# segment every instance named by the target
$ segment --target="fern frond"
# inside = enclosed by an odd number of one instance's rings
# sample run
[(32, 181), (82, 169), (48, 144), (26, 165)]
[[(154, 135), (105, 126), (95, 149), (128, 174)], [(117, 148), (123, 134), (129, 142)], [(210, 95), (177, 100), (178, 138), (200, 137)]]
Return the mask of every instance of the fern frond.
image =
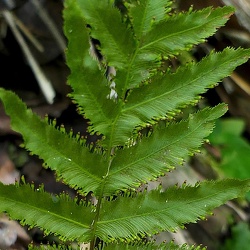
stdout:
[[(123, 110), (124, 115), (130, 116), (130, 110), (136, 111), (139, 117), (141, 116), (141, 120), (145, 122), (153, 117), (157, 118), (165, 115), (167, 112), (172, 111), (181, 106), (190, 104), (198, 94), (202, 94), (209, 88), (211, 88), (222, 79), (227, 76), (239, 65), (247, 61), (249, 56), (250, 50), (238, 49), (236, 50), (227, 48), (221, 52), (211, 54), (198, 63), (192, 63), (188, 65), (179, 67), (176, 73), (170, 73), (166, 74), (161, 77), (153, 78), (152, 83), (133, 90), (129, 96), (126, 104)], [(153, 97), (152, 95), (152, 88), (155, 92)]]
[[(127, 244), (123, 243), (113, 244), (106, 244), (103, 246), (98, 246), (94, 249), (101, 250), (206, 250), (206, 248), (204, 247), (192, 245), (182, 244), (184, 245), (176, 245), (172, 240), (171, 242), (165, 243), (164, 243), (157, 245), (153, 243), (138, 244)], [(73, 250), (77, 248), (75, 248), (68, 246), (67, 247), (59, 245), (60, 246), (54, 245), (43, 245), (39, 246), (29, 246), (28, 250), (52, 250), (56, 249), (57, 250), (65, 250), (65, 249), (69, 250)]]
[(89, 249), (81, 248), (76, 248), (76, 246), (75, 245), (71, 246), (70, 245), (68, 246), (67, 244), (67, 246), (59, 244), (60, 245), (56, 244), (50, 245), (51, 244), (44, 245), (46, 244), (42, 244), (39, 246), (35, 246), (30, 244), (28, 247), (28, 250), (87, 250)]
[(102, 248), (102, 250), (206, 250), (206, 248), (204, 247), (192, 245), (193, 246), (186, 245), (188, 244), (178, 245), (174, 244), (172, 241), (168, 243), (163, 243), (159, 245), (157, 245), (153, 243), (148, 243), (144, 245), (138, 245), (140, 246), (127, 244), (110, 244)]
[(204, 39), (212, 35), (216, 32), (217, 27), (223, 26), (233, 11), (233, 7), (226, 7), (213, 9), (211, 7), (200, 10), (188, 13), (180, 13), (176, 15), (170, 17), (165, 21), (154, 25), (144, 38), (140, 51), (146, 53), (146, 52), (155, 55), (163, 54), (168, 55), (173, 55), (180, 51), (205, 41)]
[(95, 214), (91, 212), (91, 208), (83, 205), (76, 205), (76, 202), (72, 200), (66, 195), (58, 196), (54, 196), (45, 192), (41, 188), (33, 191), (33, 188), (26, 184), (20, 186), (10, 185), (6, 186), (0, 183), (0, 212), (7, 212), (11, 218), (21, 220), (21, 224), (27, 224), (32, 227), (37, 226), (43, 229), (46, 234), (53, 233), (57, 235), (63, 240), (69, 240), (90, 241), (90, 225)]
[[(65, 240), (85, 242), (90, 245), (90, 249), (178, 249), (201, 249), (194, 246), (177, 246), (173, 243), (157, 245), (146, 243), (141, 239), (163, 231), (174, 231), (179, 227), (203, 218), (214, 208), (229, 200), (243, 195), (250, 190), (250, 180), (233, 180), (207, 181), (191, 186), (171, 187), (164, 191), (160, 189), (141, 193), (135, 190), (138, 186), (165, 173), (177, 165), (182, 163), (187, 156), (196, 152), (213, 128), (216, 119), (225, 113), (226, 108), (224, 104), (211, 108), (206, 108), (178, 122), (170, 121), (182, 108), (196, 103), (200, 95), (230, 73), (239, 65), (245, 62), (250, 56), (250, 49), (226, 49), (219, 53), (212, 53), (200, 62), (179, 67), (175, 73), (161, 71), (161, 63), (203, 41), (225, 23), (232, 11), (232, 7), (227, 7), (215, 9), (209, 8), (194, 12), (167, 14), (172, 3), (168, 0), (130, 0), (124, 3), (125, 15), (114, 7), (114, 0), (65, 0), (65, 32), (69, 42), (67, 54), (67, 62), (71, 72), (69, 83), (73, 90), (71, 96), (77, 104), (81, 113), (90, 120), (89, 132), (104, 135), (97, 146), (98, 150), (91, 150), (76, 138), (50, 124), (36, 115), (13, 93), (0, 88), (0, 97), (11, 120), (12, 128), (23, 135), (25, 147), (34, 154), (38, 155), (64, 182), (81, 193), (92, 192), (95, 196), (96, 206), (71, 199), (66, 195), (54, 196), (26, 184), (5, 186), (0, 183), (0, 211), (7, 212), (12, 218), (21, 220), (22, 223), (40, 227), (47, 233), (53, 233)], [(152, 134), (144, 137), (139, 135), (140, 130), (148, 124), (152, 124)], [(98, 41), (94, 51), (100, 52), (100, 60), (95, 60), (90, 50), (93, 41)], [(166, 126), (157, 124), (160, 119), (167, 120)], [(113, 68), (113, 75), (107, 70)], [(111, 98), (111, 93), (115, 93), (115, 98)]]
[(89, 128), (90, 131), (102, 133), (104, 136), (109, 129), (111, 121), (117, 116), (117, 109), (114, 109), (114, 102), (106, 97), (110, 91), (107, 80), (104, 75), (104, 73), (100, 70), (97, 62), (90, 56), (89, 33), (81, 11), (75, 1), (66, 1), (65, 6), (64, 17), (65, 21), (64, 30), (69, 40), (67, 54), (66, 52), (67, 59), (67, 63), (71, 70), (71, 73), (69, 77), (68, 82), (73, 89), (71, 96), (80, 108), (80, 112), (84, 114), (87, 118), (91, 120), (91, 125)]
[(102, 180), (102, 176), (106, 174), (105, 169), (105, 159), (100, 155), (90, 152), (88, 148), (80, 145), (74, 138), (72, 138), (67, 134), (61, 132), (51, 125), (49, 126), (46, 121), (42, 120), (28, 108), (13, 92), (0, 89), (0, 98), (4, 104), (6, 113), (11, 116), (11, 125), (14, 130), (22, 134), (24, 141), (25, 147), (34, 154), (38, 155), (45, 163), (51, 169), (56, 171), (57, 176), (62, 179), (72, 187), (78, 189), (82, 189), (82, 192), (87, 192), (96, 190)]
[(97, 0), (76, 0), (79, 6), (86, 21), (86, 23), (90, 25), (91, 35), (94, 38), (99, 40), (101, 44), (100, 48), (101, 48), (102, 53), (109, 64), (109, 65), (114, 66), (118, 69), (125, 68), (131, 55), (133, 52), (135, 46), (135, 42), (130, 31), (126, 26), (126, 24), (122, 21), (122, 17), (118, 9), (113, 6), (110, 1), (104, 0), (103, 1)]
[[(81, 9), (82, 14), (87, 23), (91, 25), (91, 35), (100, 41), (100, 48), (103, 55), (107, 60), (108, 64), (118, 69), (116, 80), (118, 96), (123, 98), (128, 89), (138, 86), (144, 80), (148, 78), (150, 69), (151, 70), (159, 67), (159, 55), (170, 56), (176, 55), (179, 52), (203, 41), (207, 37), (213, 35), (217, 27), (223, 26), (229, 15), (232, 14), (232, 7), (226, 7), (213, 10), (210, 8), (196, 12), (181, 14), (167, 18), (161, 22), (156, 22), (146, 34), (141, 37), (136, 37), (139, 41), (135, 42), (133, 36), (133, 27), (126, 27), (118, 10), (111, 5), (108, 1), (89, 0), (87, 1), (77, 1)], [(153, 4), (154, 9), (145, 16), (147, 24), (151, 15), (163, 7), (162, 0), (156, 0)], [(140, 25), (144, 28), (149, 25), (144, 23), (144, 18), (139, 18), (136, 23), (136, 27)], [(131, 18), (136, 19), (136, 14), (140, 13), (140, 4), (133, 8), (134, 16)], [(147, 10), (150, 6), (152, 1), (142, 1), (142, 6), (144, 3)], [(77, 55), (82, 57), (82, 52)], [(139, 20), (143, 23), (139, 24)]]
[(110, 194), (116, 190), (127, 188), (134, 188), (144, 181), (148, 181), (172, 169), (179, 164), (182, 164), (183, 160), (190, 154), (194, 153), (201, 145), (204, 138), (208, 136), (212, 131), (214, 125), (214, 121), (225, 113), (227, 109), (224, 105), (219, 105), (213, 109), (207, 108), (189, 116), (189, 118), (178, 123), (173, 122), (167, 125), (167, 127), (153, 131), (153, 135), (143, 139), (136, 145), (126, 149), (117, 151), (112, 163), (110, 170), (109, 175), (106, 179), (105, 191)]
[[(204, 41), (205, 38), (214, 34), (217, 27), (224, 25), (227, 20), (228, 16), (232, 14), (232, 7), (225, 7), (213, 10), (210, 8), (204, 9), (200, 11), (187, 13), (183, 13), (176, 15), (170, 16), (163, 21), (152, 25), (152, 29), (143, 36), (139, 38), (139, 42), (128, 67), (126, 81), (123, 85), (125, 89), (130, 89), (139, 86), (139, 84), (150, 76), (149, 72), (153, 69), (159, 68), (160, 62), (160, 56), (169, 57), (179, 54), (178, 53), (182, 50), (190, 49), (194, 45)], [(135, 12), (138, 13), (139, 9)], [(161, 1), (159, 0), (155, 2)]]
[[(179, 44), (178, 51), (183, 45), (183, 49), (190, 43), (198, 43), (208, 35), (216, 31), (216, 27), (224, 24), (229, 13), (233, 10), (229, 7), (213, 10), (209, 8), (201, 11), (181, 14), (163, 19), (152, 26), (150, 30), (136, 45), (131, 36), (133, 27), (127, 27), (122, 21), (118, 10), (107, 1), (79, 1), (79, 6), (73, 1), (66, 1), (65, 20), (65, 32), (69, 40), (69, 47), (67, 55), (68, 64), (72, 72), (68, 82), (74, 90), (71, 95), (81, 108), (82, 112), (91, 121), (90, 132), (97, 132), (103, 134), (106, 139), (102, 143), (103, 147), (109, 148), (126, 143), (131, 136), (134, 128), (155, 118), (165, 116), (167, 112), (172, 112), (181, 105), (188, 104), (193, 101), (199, 93), (203, 93), (207, 89), (227, 75), (239, 64), (247, 59), (243, 56), (250, 52), (237, 51), (231, 56), (227, 50), (221, 54), (214, 54), (203, 60), (200, 64), (182, 68), (175, 74), (167, 74), (161, 77), (156, 77), (149, 80), (150, 84), (131, 92), (126, 103), (127, 90), (138, 85), (149, 76), (147, 72), (151, 69), (150, 63), (157, 64), (155, 56), (150, 56), (150, 52), (155, 53), (154, 44), (165, 51), (163, 55), (170, 56), (173, 52), (170, 40), (178, 35), (180, 41), (174, 44)], [(111, 65), (118, 69), (115, 79), (115, 91), (119, 94), (116, 102), (107, 98), (110, 89), (102, 71), (98, 67), (98, 63), (93, 60), (89, 54), (89, 32), (85, 24), (91, 24), (91, 34), (100, 41), (100, 49), (104, 56)], [(150, 7), (151, 1), (144, 1), (145, 8)], [(162, 9), (163, 3), (158, 0), (155, 2), (160, 3), (158, 8)], [(146, 42), (150, 34), (152, 40), (150, 44)], [(196, 32), (201, 26), (204, 27), (201, 32)], [(222, 65), (222, 69), (218, 70), (218, 63)], [(154, 13), (149, 12), (147, 19)], [(116, 58), (109, 58), (109, 53)], [(186, 99), (182, 96), (188, 92)], [(162, 36), (158, 38), (154, 32)], [(143, 27), (149, 25), (142, 23)], [(124, 35), (119, 35), (121, 30)], [(210, 66), (207, 71), (206, 65)], [(174, 90), (178, 93), (173, 95)]]
[(151, 30), (152, 26), (159, 22), (164, 20), (166, 17), (167, 12), (171, 10), (172, 0), (149, 0), (135, 1), (131, 0), (131, 4), (128, 5), (128, 9), (133, 27), (136, 38), (141, 39), (142, 36), (145, 35)]
[(161, 77), (156, 77), (148, 84), (132, 91), (122, 109), (120, 117), (112, 125), (114, 145), (118, 145), (127, 141), (132, 136), (131, 132), (135, 127), (148, 122), (153, 119), (164, 117), (169, 112), (175, 112), (177, 109), (192, 103), (198, 95), (205, 92), (208, 88), (212, 88), (218, 82), (228, 75), (239, 65), (247, 61), (249, 56), (250, 50), (238, 49), (236, 50), (228, 48), (223, 51), (224, 52), (213, 53), (205, 58), (199, 63), (193, 63), (187, 66), (182, 66), (175, 74), (166, 74)]
[(149, 235), (157, 233), (164, 230), (173, 231), (187, 223), (195, 222), (208, 214), (214, 208), (221, 205), (227, 201), (243, 195), (250, 189), (250, 180), (243, 181), (239, 180), (220, 180), (218, 181), (205, 181), (195, 186), (171, 187), (164, 192), (157, 190), (141, 193), (134, 197), (119, 197), (115, 200), (110, 202), (104, 202), (102, 205), (102, 210), (100, 214), (100, 221), (97, 222), (97, 235), (106, 242), (121, 238), (124, 239), (136, 239), (140, 235)]

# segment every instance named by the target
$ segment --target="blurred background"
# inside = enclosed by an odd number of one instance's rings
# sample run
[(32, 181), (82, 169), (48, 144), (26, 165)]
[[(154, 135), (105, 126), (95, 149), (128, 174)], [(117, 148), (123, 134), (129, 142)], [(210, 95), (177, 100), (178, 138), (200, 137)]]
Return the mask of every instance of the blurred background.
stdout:
[[(63, 34), (63, 21), (62, 16), (63, 0), (0, 0), (0, 86), (15, 91), (33, 111), (43, 117), (47, 114), (52, 119), (56, 118), (57, 125), (64, 124), (66, 129), (72, 128), (83, 135), (87, 135), (86, 131), (87, 123), (82, 117), (77, 114), (76, 108), (66, 96), (70, 91), (70, 87), (66, 83), (69, 70), (65, 64), (65, 50), (67, 42)], [(250, 61), (237, 69), (217, 87), (207, 92), (198, 106), (202, 107), (209, 105), (215, 105), (221, 102), (227, 103), (229, 107), (228, 113), (218, 121), (214, 132), (210, 137), (210, 144), (205, 144), (201, 153), (187, 161), (185, 168), (181, 167), (161, 180), (164, 185), (186, 182), (194, 184), (197, 180), (225, 178), (229, 177), (246, 179), (250, 177)], [(207, 245), (209, 250), (219, 249), (224, 250), (245, 250), (250, 249), (250, 234), (249, 223), (250, 209), (249, 205), (250, 193), (244, 198), (230, 202), (214, 211), (214, 215), (196, 224), (188, 225), (186, 230), (181, 230), (174, 234), (163, 233), (157, 237), (158, 241), (173, 238), (180, 244), (186, 242)], [(46, 191), (57, 194), (64, 191), (74, 196), (74, 192), (60, 182), (56, 182), (53, 172), (42, 168), (42, 163), (36, 156), (31, 156), (19, 146), (22, 141), (21, 136), (10, 129), (10, 122), (4, 111), (3, 107), (0, 103), (0, 181), (6, 184), (12, 183), (24, 176), (27, 182), (33, 182), (37, 187), (43, 182)], [(188, 57), (198, 61), (212, 50), (219, 51), (228, 46), (250, 48), (250, 0), (175, 0), (174, 5), (177, 10), (188, 10), (192, 5), (194, 10), (212, 6), (216, 7), (227, 5), (235, 6), (235, 14), (231, 17), (229, 22), (212, 37), (208, 38), (206, 42), (194, 48)], [(42, 231), (36, 228), (29, 230), (25, 227), (21, 227), (18, 222), (12, 221), (5, 215), (0, 215), (0, 249), (27, 249), (27, 245), (32, 241), (38, 244), (59, 241), (53, 235), (45, 237)], [(90, 142), (96, 138), (89, 137)], [(120, 0), (115, 3), (120, 6)]]

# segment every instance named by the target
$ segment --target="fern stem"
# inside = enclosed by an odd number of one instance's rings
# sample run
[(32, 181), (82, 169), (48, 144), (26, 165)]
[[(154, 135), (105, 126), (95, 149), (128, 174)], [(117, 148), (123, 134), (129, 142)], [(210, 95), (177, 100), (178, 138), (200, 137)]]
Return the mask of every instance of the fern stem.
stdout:
[(101, 192), (101, 193), (98, 200), (96, 210), (96, 215), (92, 223), (92, 226), (93, 238), (90, 243), (90, 250), (94, 250), (96, 242), (96, 238), (97, 239), (95, 235), (97, 234), (95, 233), (97, 228), (97, 222), (99, 218), (100, 211), (102, 200), (103, 186)]
[[(104, 188), (106, 184), (106, 182), (104, 181), (101, 187), (101, 188), (98, 199), (96, 210), (96, 214), (94, 219), (92, 223), (92, 226), (93, 238), (90, 243), (90, 250), (94, 250), (96, 243), (97, 238), (94, 236), (96, 235), (97, 223), (99, 219), (101, 207), (102, 202), (104, 198), (103, 196), (104, 192)], [(114, 153), (114, 148), (111, 148), (109, 151), (110, 158), (109, 162), (106, 176), (103, 176), (104, 180), (109, 174), (109, 170), (111, 166), (112, 160), (112, 156)]]
[(110, 175), (109, 174), (109, 173), (113, 158), (113, 156), (115, 152), (115, 147), (112, 147), (109, 151), (109, 153), (110, 157), (108, 166), (107, 171), (105, 178)]
[(95, 239), (94, 239), (92, 240), (91, 240), (90, 244), (90, 248), (88, 249), (93, 250), (94, 250), (95, 243)]
[(138, 44), (136, 50), (135, 48), (135, 53), (132, 55), (130, 56), (132, 57), (128, 68), (127, 71), (125, 82), (124, 89), (123, 87), (123, 92), (121, 96), (122, 96), (124, 101), (125, 101), (126, 97), (126, 93), (128, 89), (129, 89), (127, 85), (128, 85), (129, 79), (131, 72), (132, 66), (134, 66), (134, 62), (138, 52), (139, 48)]

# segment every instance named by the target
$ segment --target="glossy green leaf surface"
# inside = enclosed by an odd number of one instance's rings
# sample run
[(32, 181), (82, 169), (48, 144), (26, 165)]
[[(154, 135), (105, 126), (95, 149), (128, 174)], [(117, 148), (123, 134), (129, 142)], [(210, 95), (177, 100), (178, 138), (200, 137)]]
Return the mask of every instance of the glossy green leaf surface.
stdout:
[(228, 200), (241, 196), (250, 189), (250, 181), (230, 180), (220, 180), (200, 183), (195, 186), (184, 186), (180, 188), (174, 187), (168, 188), (164, 193), (157, 190), (151, 191), (147, 193), (138, 194), (135, 198), (131, 197), (119, 197), (114, 201), (104, 203), (100, 215), (100, 220), (97, 227), (97, 235), (106, 240), (114, 238), (133, 238), (140, 234), (142, 235), (147, 234), (156, 233), (163, 230), (172, 231), (187, 223), (194, 222), (208, 214), (214, 208), (221, 205)]
[(106, 164), (101, 155), (91, 153), (87, 147), (82, 146), (73, 138), (72, 138), (67, 134), (61, 132), (53, 126), (48, 124), (47, 122), (41, 119), (29, 109), (27, 109), (26, 105), (12, 92), (0, 89), (0, 98), (4, 104), (6, 113), (11, 116), (11, 125), (14, 130), (22, 134), (26, 148), (34, 154), (38, 155), (46, 164), (51, 169), (56, 171), (57, 175), (62, 178), (67, 183), (74, 188), (79, 189), (79, 188), (86, 192), (92, 191), (97, 189), (102, 179), (102, 176), (105, 175), (105, 168), (100, 167)]
[(34, 190), (28, 185), (23, 185), (19, 187), (14, 185), (9, 185), (5, 186), (0, 183), (0, 212), (6, 212), (12, 217), (10, 218), (21, 220), (22, 224), (27, 224), (32, 227), (37, 226), (44, 230), (47, 234), (54, 233), (59, 236), (64, 240), (73, 240), (88, 241), (90, 238), (90, 225), (94, 215), (91, 211), (91, 207), (87, 207), (83, 205), (78, 205), (66, 195), (58, 196), (52, 195), (45, 192), (40, 188)]
[(143, 138), (137, 145), (126, 149), (117, 151), (116, 156), (112, 162), (109, 175), (106, 179), (106, 185), (105, 190), (115, 190), (128, 187), (133, 188), (133, 183), (136, 187), (143, 181), (147, 180), (148, 181), (172, 169), (176, 166), (183, 163), (183, 160), (187, 158), (187, 156), (193, 153), (201, 146), (203, 139), (210, 134), (214, 126), (214, 120), (224, 114), (227, 109), (225, 105), (220, 105), (212, 109), (207, 108), (195, 114), (192, 114), (187, 120), (183, 120), (178, 123), (173, 122), (169, 124), (164, 128), (153, 131), (153, 135), (147, 138)]
[[(142, 242), (142, 237), (164, 231), (173, 231), (187, 223), (191, 223), (203, 218), (214, 208), (230, 200), (245, 194), (250, 188), (250, 180), (235, 180), (205, 181), (193, 186), (171, 187), (164, 191), (159, 189), (148, 192), (140, 193), (137, 187), (164, 174), (186, 160), (188, 156), (194, 154), (213, 130), (214, 122), (227, 111), (226, 105), (222, 104), (212, 108), (207, 107), (191, 114), (184, 120), (182, 113), (184, 108), (196, 105), (201, 95), (231, 73), (236, 67), (247, 61), (250, 55), (250, 49), (237, 49), (227, 48), (220, 52), (212, 52), (199, 62), (183, 64), (178, 55), (184, 52), (188, 55), (190, 49), (215, 33), (218, 28), (223, 26), (232, 12), (232, 7), (226, 7), (214, 9), (208, 8), (202, 10), (177, 13), (171, 10), (172, 2), (167, 0), (129, 0), (121, 2), (110, 0), (64, 0), (64, 31), (68, 41), (66, 59), (70, 72), (68, 83), (72, 89), (70, 96), (78, 107), (79, 113), (89, 120), (88, 133), (100, 135), (100, 140), (90, 146), (84, 141), (66, 133), (35, 114), (12, 92), (0, 88), (0, 98), (11, 121), (12, 128), (23, 136), (24, 144), (27, 150), (41, 158), (47, 167), (56, 172), (58, 178), (78, 192), (77, 200), (70, 199), (67, 195), (55, 196), (40, 190), (34, 190), (29, 185), (11, 186), (0, 185), (0, 211), (8, 213), (13, 219), (18, 219), (32, 227), (37, 226), (44, 229), (46, 233), (54, 233), (64, 241), (75, 240), (78, 244), (89, 243), (91, 249), (201, 249), (197, 247), (184, 245), (178, 246), (171, 243), (155, 246), (153, 242)], [(143, 134), (143, 129), (149, 129), (149, 134)], [(174, 66), (173, 60), (177, 61), (177, 67)]]

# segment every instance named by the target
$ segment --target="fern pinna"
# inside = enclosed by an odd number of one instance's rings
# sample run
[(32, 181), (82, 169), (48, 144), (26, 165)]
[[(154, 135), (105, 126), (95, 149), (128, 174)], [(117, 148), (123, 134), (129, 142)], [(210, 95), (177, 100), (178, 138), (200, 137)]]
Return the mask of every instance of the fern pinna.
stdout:
[[(239, 65), (248, 60), (250, 50), (227, 48), (221, 52), (213, 52), (198, 63), (192, 62), (180, 66), (174, 71), (170, 66), (172, 60), (184, 51), (190, 50), (193, 46), (203, 42), (205, 38), (215, 33), (217, 28), (224, 25), (233, 10), (229, 7), (177, 13), (171, 10), (172, 2), (167, 0), (136, 0), (124, 1), (122, 11), (116, 7), (115, 1), (101, 0), (66, 0), (64, 13), (65, 23), (65, 33), (68, 39), (67, 63), (71, 71), (68, 82), (72, 89), (70, 96), (79, 107), (79, 112), (90, 121), (89, 132), (103, 136), (92, 149), (85, 141), (63, 131), (34, 114), (14, 93), (1, 89), (0, 96), (6, 111), (10, 115), (12, 128), (23, 135), (25, 148), (43, 159), (45, 166), (55, 171), (58, 177), (83, 196), (91, 192), (97, 203), (74, 200), (64, 194), (57, 196), (44, 192), (42, 188), (35, 190), (28, 184), (0, 185), (0, 210), (7, 213), (13, 218), (31, 226), (38, 226), (48, 233), (54, 233), (63, 240), (89, 243), (91, 249), (97, 248), (110, 249), (197, 249), (193, 246), (176, 246), (172, 243), (159, 245), (139, 240), (147, 236), (150, 242), (150, 236), (164, 230), (173, 231), (187, 223), (194, 222), (203, 217), (215, 207), (241, 195), (248, 191), (250, 182), (237, 180), (204, 181), (194, 186), (173, 186), (164, 191), (160, 188), (147, 192), (139, 192), (137, 187), (168, 172), (190, 155), (196, 152), (213, 128), (215, 119), (223, 115), (227, 109), (224, 104), (211, 108), (206, 108), (190, 115), (185, 119), (174, 119), (185, 107), (196, 104), (203, 93), (229, 74)], [(143, 128), (150, 128), (150, 133), (143, 133)], [(92, 55), (98, 51), (99, 59)]]

